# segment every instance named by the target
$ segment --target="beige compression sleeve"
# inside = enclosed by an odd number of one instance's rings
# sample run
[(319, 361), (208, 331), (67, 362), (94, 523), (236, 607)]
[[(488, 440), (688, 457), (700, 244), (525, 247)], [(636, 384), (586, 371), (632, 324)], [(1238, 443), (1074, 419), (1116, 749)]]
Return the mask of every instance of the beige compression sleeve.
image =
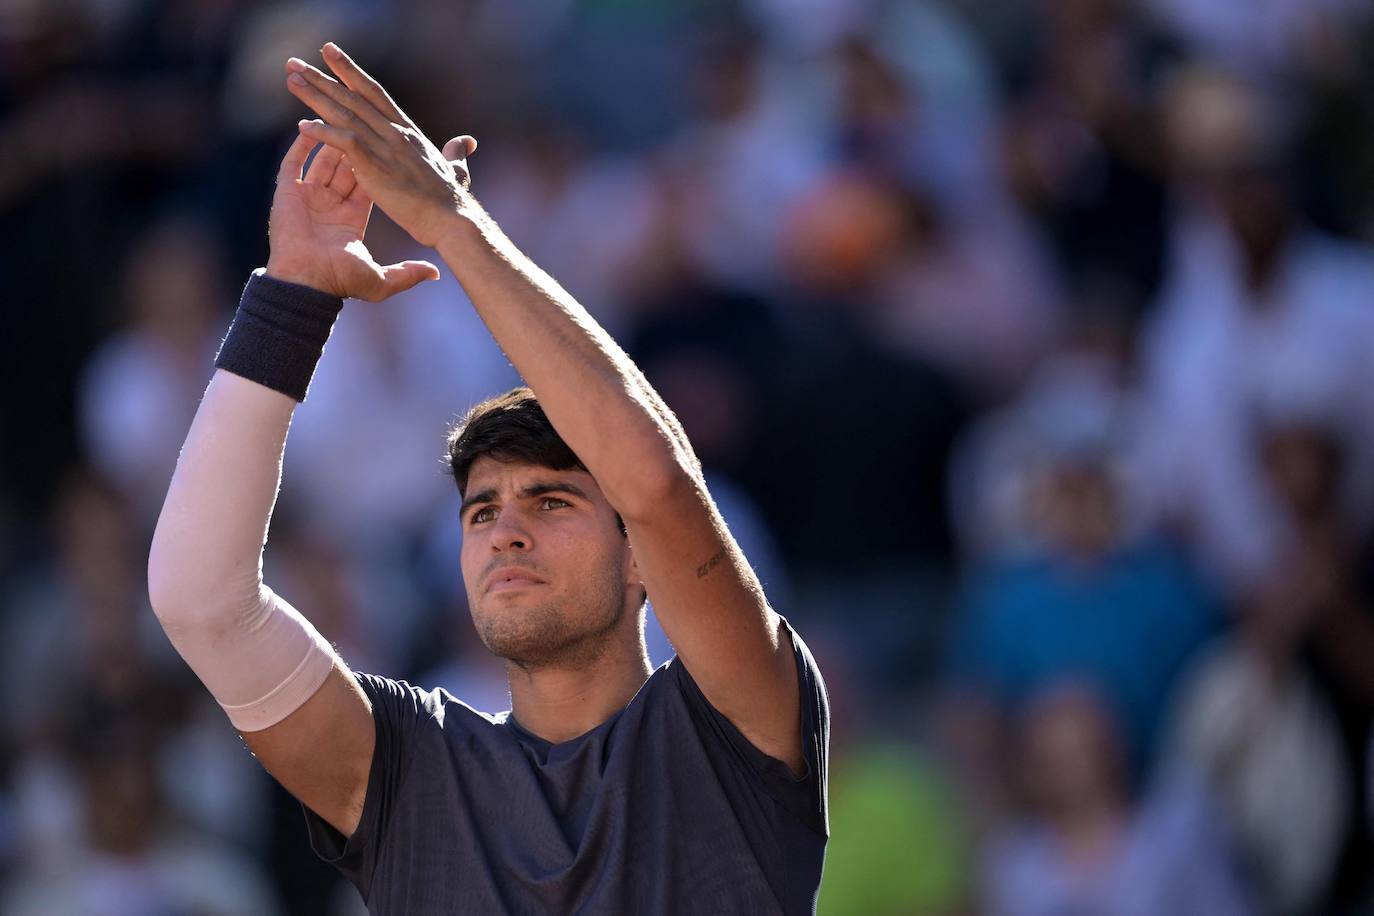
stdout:
[[(280, 481), (284, 444), (297, 399), (304, 398), (304, 384), (279, 384), (282, 364), (299, 377), (300, 349), (317, 360), (333, 318), (307, 336), (300, 324), (289, 327), (291, 341), (274, 340), (279, 352), (273, 352), (272, 328), (252, 326), (263, 315), (274, 320), (272, 296), (301, 297), (303, 288), (255, 277), (250, 283), (218, 363), (287, 390), (276, 390), (222, 368), (215, 372), (187, 435), (155, 532), (149, 558), (149, 590), (153, 609), (172, 643), (241, 731), (257, 731), (278, 723), (306, 702), (322, 686), (338, 656), (307, 619), (263, 584), (261, 559)], [(227, 358), (236, 348), (261, 361), (265, 353), (279, 369), (277, 380), (250, 365)], [(255, 303), (261, 315), (244, 312)], [(334, 299), (334, 315), (342, 303)]]

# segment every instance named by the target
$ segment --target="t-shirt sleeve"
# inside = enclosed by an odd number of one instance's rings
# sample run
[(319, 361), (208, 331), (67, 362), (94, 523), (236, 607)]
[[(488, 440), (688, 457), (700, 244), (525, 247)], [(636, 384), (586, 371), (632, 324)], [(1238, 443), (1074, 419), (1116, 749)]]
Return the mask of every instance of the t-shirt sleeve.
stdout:
[(391, 813), (402, 788), (409, 765), (415, 732), (426, 714), (425, 692), (406, 683), (368, 674), (355, 673), (355, 677), (371, 703), (375, 730), (375, 744), (360, 822), (354, 833), (347, 838), (304, 805), (311, 847), (317, 856), (340, 871), (357, 887), (366, 901), (379, 852), (384, 843)]
[(828, 836), (827, 794), (828, 790), (829, 704), (824, 682), (811, 651), (785, 620), (780, 618), (783, 631), (791, 641), (798, 673), (801, 725), (806, 772), (795, 777), (788, 765), (760, 750), (741, 733), (732, 722), (711, 705), (684, 665), (675, 659), (671, 666), (701, 732), (727, 746), (734, 760), (749, 771), (762, 789), (813, 830)]

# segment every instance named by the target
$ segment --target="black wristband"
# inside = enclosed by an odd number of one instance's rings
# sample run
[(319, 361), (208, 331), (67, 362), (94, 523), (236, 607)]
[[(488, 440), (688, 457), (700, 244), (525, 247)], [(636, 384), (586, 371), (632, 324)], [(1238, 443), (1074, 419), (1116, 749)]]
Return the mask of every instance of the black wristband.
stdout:
[(253, 272), (244, 289), (237, 312), (216, 358), (215, 366), (285, 394), (299, 402), (304, 400), (315, 368), (343, 303), (342, 299), (309, 287), (271, 278), (260, 268)]

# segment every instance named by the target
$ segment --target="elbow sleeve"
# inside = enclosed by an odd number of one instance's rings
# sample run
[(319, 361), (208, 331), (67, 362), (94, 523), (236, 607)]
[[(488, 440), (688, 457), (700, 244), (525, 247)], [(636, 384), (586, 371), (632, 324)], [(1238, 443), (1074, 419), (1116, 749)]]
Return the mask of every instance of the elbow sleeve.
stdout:
[(304, 704), (323, 685), (338, 655), (308, 619), (263, 584), (251, 598), (203, 608), (192, 613), (168, 612), (165, 605), (156, 612), (171, 642), (226, 713), (233, 725), (241, 732), (259, 731), (278, 723)]

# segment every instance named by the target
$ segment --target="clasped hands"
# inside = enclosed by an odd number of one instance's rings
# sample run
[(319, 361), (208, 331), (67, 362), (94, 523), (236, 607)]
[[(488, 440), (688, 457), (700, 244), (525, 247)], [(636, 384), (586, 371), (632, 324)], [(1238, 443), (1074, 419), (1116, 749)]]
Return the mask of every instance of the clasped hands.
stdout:
[[(296, 57), (287, 61), (287, 89), (320, 117), (300, 121), (297, 138), (283, 159), (273, 202), (269, 234), (271, 252), (266, 273), (277, 278), (314, 287), (334, 295), (379, 301), (440, 274), (429, 261), (407, 261), (385, 266), (376, 263), (362, 240), (374, 202), (421, 245), (435, 246), (448, 223), (476, 205), (466, 193), (469, 177), (465, 159), (477, 149), (474, 138), (459, 135), (438, 150), (400, 109), (383, 88), (331, 42), (321, 52), (334, 78)], [(311, 152), (319, 143), (325, 145), (306, 168)]]

